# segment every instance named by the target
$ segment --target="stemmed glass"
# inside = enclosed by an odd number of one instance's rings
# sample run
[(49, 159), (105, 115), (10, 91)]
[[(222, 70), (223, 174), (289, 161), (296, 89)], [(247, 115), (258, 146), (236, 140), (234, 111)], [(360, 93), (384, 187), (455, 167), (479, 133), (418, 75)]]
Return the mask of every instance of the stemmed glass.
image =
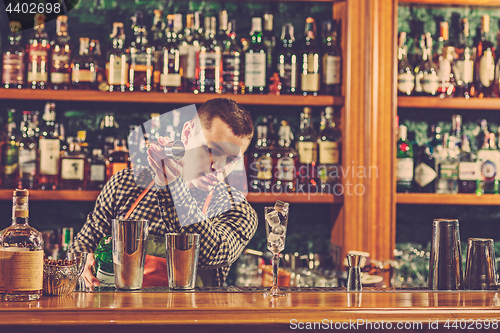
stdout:
[(273, 253), (272, 263), (273, 273), (273, 284), (270, 290), (264, 293), (265, 296), (286, 296), (287, 294), (281, 291), (278, 287), (278, 282), (279, 256), (280, 252), (284, 250), (289, 211), (289, 204), (281, 201), (277, 201), (274, 207), (264, 207), (265, 211), (267, 246), (269, 251)]

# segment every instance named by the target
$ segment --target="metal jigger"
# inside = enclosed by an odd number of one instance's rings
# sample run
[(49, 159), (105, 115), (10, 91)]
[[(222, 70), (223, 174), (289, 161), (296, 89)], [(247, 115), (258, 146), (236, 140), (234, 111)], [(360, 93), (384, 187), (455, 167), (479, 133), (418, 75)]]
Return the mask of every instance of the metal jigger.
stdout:
[(175, 160), (179, 160), (183, 158), (185, 154), (185, 148), (184, 144), (180, 141), (169, 141), (164, 148), (164, 152), (168, 158), (171, 158)]
[(360, 263), (363, 256), (354, 254), (347, 254), (347, 261), (349, 269), (348, 274), (347, 287), (347, 291), (362, 291), (361, 276), (361, 272)]

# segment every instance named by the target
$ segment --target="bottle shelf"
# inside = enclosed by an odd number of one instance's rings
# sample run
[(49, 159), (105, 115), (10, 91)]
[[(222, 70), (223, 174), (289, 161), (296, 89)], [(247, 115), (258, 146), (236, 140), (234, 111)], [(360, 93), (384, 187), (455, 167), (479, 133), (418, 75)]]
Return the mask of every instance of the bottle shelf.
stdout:
[(91, 91), (73, 90), (65, 91), (43, 90), (21, 89), (0, 89), (0, 99), (21, 100), (67, 101), (88, 102), (154, 103), (188, 104), (202, 103), (210, 99), (220, 97), (230, 98), (241, 104), (248, 105), (267, 105), (300, 106), (342, 106), (344, 103), (344, 98), (340, 96), (321, 95), (317, 96), (285, 95), (273, 95), (269, 94), (259, 95), (247, 94), (243, 95), (227, 94), (210, 94), (176, 93), (142, 92), (111, 92)]
[(449, 109), (472, 110), (500, 110), (500, 98), (469, 98), (469, 99), (457, 97), (452, 98), (426, 97), (404, 97), (404, 96), (397, 99), (398, 108), (412, 108), (435, 109)]
[[(278, 200), (294, 203), (339, 204), (343, 203), (343, 197), (331, 194), (313, 193), (282, 193), (278, 194), (266, 193), (253, 193), (249, 192), (246, 199), (251, 203), (272, 203)], [(96, 200), (100, 192), (101, 191), (88, 191), (66, 190), (45, 191), (43, 190), (30, 190), (30, 201), (71, 201), (92, 202)], [(12, 200), (14, 189), (2, 189), (0, 192), (0, 200)]]
[(420, 204), (443, 205), (500, 205), (500, 195), (494, 194), (485, 194), (479, 196), (475, 194), (447, 194), (425, 193), (397, 193), (396, 198), (396, 203), (401, 204)]
[(453, 5), (458, 6), (472, 6), (476, 7), (481, 6), (499, 6), (498, 0), (399, 0), (399, 4), (407, 4), (428, 5), (432, 5), (449, 6)]

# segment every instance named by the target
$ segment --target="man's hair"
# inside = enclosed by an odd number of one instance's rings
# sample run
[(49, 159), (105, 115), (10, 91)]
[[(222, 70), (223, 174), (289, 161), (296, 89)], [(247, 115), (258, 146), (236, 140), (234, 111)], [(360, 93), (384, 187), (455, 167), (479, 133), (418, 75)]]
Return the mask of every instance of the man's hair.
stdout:
[(216, 98), (207, 101), (198, 108), (198, 117), (203, 127), (210, 128), (212, 124), (212, 120), (216, 117), (218, 117), (227, 124), (233, 133), (235, 135), (239, 137), (247, 137), (252, 138), (254, 131), (253, 122), (250, 113), (242, 106), (233, 100), (226, 98)]

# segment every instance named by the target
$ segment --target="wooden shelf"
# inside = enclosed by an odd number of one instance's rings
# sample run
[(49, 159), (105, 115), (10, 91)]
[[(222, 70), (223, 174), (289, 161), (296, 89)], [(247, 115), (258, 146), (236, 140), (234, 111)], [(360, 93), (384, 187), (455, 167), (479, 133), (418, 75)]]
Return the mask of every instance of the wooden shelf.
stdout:
[(500, 110), (500, 98), (468, 98), (470, 99), (455, 97), (457, 98), (448, 98), (442, 99), (438, 97), (398, 97), (397, 103), (399, 108), (413, 108), (436, 109), (450, 109), (473, 110)]
[(397, 193), (396, 200), (397, 204), (421, 204), (444, 205), (500, 205), (500, 195), (492, 194), (487, 194), (479, 196), (475, 194), (446, 194), (424, 193)]
[(498, 0), (399, 0), (399, 4), (403, 4), (428, 5), (453, 6), (471, 6), (475, 7), (486, 6), (494, 6), (499, 7), (499, 4)]
[(155, 92), (123, 92), (79, 91), (78, 90), (62, 91), (47, 90), (15, 89), (0, 89), (0, 99), (21, 100), (65, 101), (86, 102), (158, 103), (187, 104), (202, 103), (209, 99), (220, 97), (225, 97), (230, 98), (242, 104), (249, 105), (319, 106), (340, 106), (344, 104), (344, 98), (339, 96), (330, 96), (326, 95), (314, 96), (286, 95), (255, 95), (247, 94), (243, 95), (225, 94), (205, 94), (183, 93), (169, 93), (167, 94)]
[[(292, 203), (306, 203), (329, 204), (339, 204), (343, 202), (343, 196), (335, 196), (332, 194), (310, 193), (283, 193), (279, 194), (263, 193), (248, 193), (247, 200), (251, 203), (272, 203), (278, 200), (280, 200)], [(69, 201), (94, 202), (101, 191), (87, 191), (65, 190), (48, 191), (38, 190), (30, 190), (30, 201)], [(13, 189), (2, 189), (0, 192), (0, 200), (12, 200)]]

